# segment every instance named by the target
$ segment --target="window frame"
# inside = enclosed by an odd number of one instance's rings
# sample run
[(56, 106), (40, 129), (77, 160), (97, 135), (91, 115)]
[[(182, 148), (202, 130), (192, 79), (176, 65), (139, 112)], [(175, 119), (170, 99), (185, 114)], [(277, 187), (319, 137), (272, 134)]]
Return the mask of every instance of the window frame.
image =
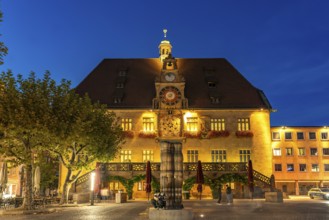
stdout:
[(238, 118), (238, 131), (248, 131), (252, 130), (250, 128), (250, 118)]
[[(310, 155), (313, 156), (318, 156), (318, 148), (314, 147), (311, 147), (310, 150)], [(316, 152), (315, 153), (313, 152), (315, 149)]]
[[(293, 156), (293, 148), (291, 147), (287, 147), (286, 150), (286, 156)], [(290, 152), (290, 153), (289, 154), (289, 152)]]
[[(292, 132), (285, 132), (284, 137), (285, 137), (285, 141), (291, 141), (292, 139)], [(290, 136), (290, 138), (287, 138), (288, 133)]]
[[(320, 172), (320, 169), (319, 164), (311, 164), (311, 172)], [(314, 171), (314, 169), (315, 169), (315, 170)]]
[[(273, 156), (282, 156), (282, 149), (280, 148), (273, 148)], [(276, 153), (280, 152), (279, 153), (279, 154)]]
[(187, 151), (187, 162), (194, 163), (194, 162), (198, 162), (199, 151), (198, 150), (190, 149), (188, 150)]
[[(297, 141), (298, 140), (304, 140), (305, 138), (304, 132), (296, 132)], [(300, 136), (298, 135), (302, 135), (301, 139)]]
[[(299, 164), (299, 171), (302, 172), (307, 172), (307, 164)], [(302, 166), (304, 166), (304, 170), (302, 170)]]
[[(309, 140), (316, 140), (316, 132), (310, 132), (308, 133), (309, 135)], [(310, 136), (313, 136), (314, 134), (314, 138)]]
[[(287, 172), (294, 172), (294, 164), (287, 164)], [(293, 170), (289, 170), (289, 167), (293, 168), (291, 169)]]
[[(328, 133), (329, 132), (323, 132), (319, 133), (321, 134), (321, 139), (322, 141), (326, 141), (329, 140)], [(324, 139), (324, 134), (326, 136)]]
[[(323, 156), (329, 156), (329, 148), (328, 147), (326, 148), (322, 148), (322, 152)], [(327, 153), (324, 152), (327, 151)]]
[(240, 162), (248, 162), (251, 158), (251, 150), (245, 149), (240, 149), (239, 152)]
[(329, 172), (329, 164), (324, 164), (324, 172)]
[[(277, 141), (281, 140), (281, 137), (279, 136), (281, 136), (280, 133), (281, 132), (272, 132), (272, 140)], [(278, 135), (278, 138), (276, 138), (276, 135)]]
[(210, 124), (211, 128), (209, 128), (213, 131), (225, 131), (225, 119), (223, 118), (211, 118), (210, 120)]
[[(304, 147), (299, 147), (298, 150), (298, 156), (306, 156), (306, 148)], [(304, 150), (302, 151), (303, 153), (304, 154), (299, 154), (301, 153), (301, 150)]]
[(282, 172), (282, 164), (274, 164), (274, 171), (277, 172)]
[(147, 162), (148, 161), (153, 162), (154, 160), (154, 151), (149, 149), (144, 149), (142, 152), (142, 158), (143, 162)]
[(211, 150), (211, 158), (212, 162), (227, 162), (227, 154), (226, 150), (218, 149), (215, 149)]

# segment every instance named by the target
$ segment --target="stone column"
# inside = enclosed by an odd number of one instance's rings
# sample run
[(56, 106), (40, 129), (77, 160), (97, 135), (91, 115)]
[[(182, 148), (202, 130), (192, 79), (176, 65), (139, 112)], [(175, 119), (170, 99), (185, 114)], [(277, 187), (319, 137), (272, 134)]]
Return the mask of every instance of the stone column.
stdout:
[(166, 200), (166, 204), (168, 209), (178, 209), (182, 208), (182, 188), (183, 172), (182, 174), (183, 168), (183, 160), (181, 143), (172, 143), (165, 141), (161, 141), (160, 144), (161, 156), (160, 179), (160, 188), (163, 193), (165, 193)]

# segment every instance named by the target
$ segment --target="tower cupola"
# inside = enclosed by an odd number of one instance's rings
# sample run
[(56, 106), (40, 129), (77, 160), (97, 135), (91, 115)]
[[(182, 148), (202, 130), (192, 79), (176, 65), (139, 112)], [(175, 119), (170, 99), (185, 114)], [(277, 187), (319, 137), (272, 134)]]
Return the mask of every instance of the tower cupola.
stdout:
[(164, 59), (167, 58), (168, 55), (172, 53), (172, 45), (171, 45), (169, 40), (166, 39), (167, 29), (163, 29), (164, 37), (164, 41), (163, 39), (159, 45), (159, 50), (160, 60), (163, 62)]

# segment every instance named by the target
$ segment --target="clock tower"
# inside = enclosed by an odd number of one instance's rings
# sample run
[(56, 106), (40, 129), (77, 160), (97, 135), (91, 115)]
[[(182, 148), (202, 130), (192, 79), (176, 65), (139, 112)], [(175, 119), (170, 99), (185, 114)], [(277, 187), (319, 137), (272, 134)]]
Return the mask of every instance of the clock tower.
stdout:
[[(153, 100), (153, 109), (158, 112), (158, 126), (159, 134), (160, 138), (173, 139), (181, 138), (183, 129), (183, 116), (182, 109), (186, 109), (188, 106), (188, 102), (186, 98), (184, 93), (185, 85), (185, 79), (179, 72), (178, 64), (178, 60), (173, 57), (171, 53), (172, 46), (170, 44), (170, 52), (162, 61), (162, 66), (158, 76), (155, 81), (156, 96)], [(161, 52), (166, 50), (162, 40), (159, 46)], [(166, 37), (167, 30), (164, 30), (165, 36)], [(162, 55), (165, 55), (160, 53), (160, 60)]]
[(167, 29), (164, 29), (164, 34), (165, 40), (161, 41), (159, 46), (160, 52), (160, 59), (162, 63), (162, 66), (158, 76), (155, 81), (156, 96), (153, 100), (153, 107), (158, 115), (158, 124), (160, 153), (161, 161), (160, 184), (161, 188), (167, 197), (166, 204), (168, 209), (181, 209), (182, 207), (183, 160), (182, 147), (183, 137), (183, 114), (182, 109), (187, 108), (187, 100), (184, 95), (185, 83), (185, 79), (180, 75), (177, 60), (172, 55), (172, 47), (170, 43), (166, 38)]

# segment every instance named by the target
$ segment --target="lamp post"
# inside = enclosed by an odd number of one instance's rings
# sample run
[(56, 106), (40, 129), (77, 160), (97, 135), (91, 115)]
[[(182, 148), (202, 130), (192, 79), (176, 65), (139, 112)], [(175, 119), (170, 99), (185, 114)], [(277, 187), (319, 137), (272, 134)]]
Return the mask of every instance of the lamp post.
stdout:
[(90, 198), (91, 204), (89, 205), (94, 205), (94, 190), (95, 176), (95, 172), (92, 172), (91, 175), (90, 182), (91, 180), (90, 187), (91, 185), (90, 190), (91, 190), (90, 194)]

